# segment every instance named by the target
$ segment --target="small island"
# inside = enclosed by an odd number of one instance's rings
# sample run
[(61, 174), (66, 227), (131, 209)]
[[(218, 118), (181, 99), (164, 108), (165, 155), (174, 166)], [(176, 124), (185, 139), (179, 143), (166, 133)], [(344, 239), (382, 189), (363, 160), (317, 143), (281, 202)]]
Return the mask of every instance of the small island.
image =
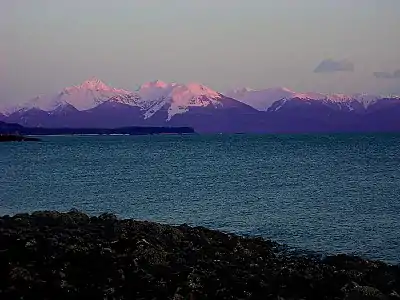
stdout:
[(20, 135), (6, 134), (0, 134), (0, 142), (14, 142), (31, 141), (40, 141), (40, 139), (32, 137), (28, 137)]

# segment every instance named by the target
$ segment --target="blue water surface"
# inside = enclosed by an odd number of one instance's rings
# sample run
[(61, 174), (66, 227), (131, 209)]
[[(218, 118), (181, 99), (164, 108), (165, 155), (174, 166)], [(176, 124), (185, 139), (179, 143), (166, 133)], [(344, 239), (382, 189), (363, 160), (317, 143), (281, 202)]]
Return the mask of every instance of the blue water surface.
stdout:
[(324, 254), (337, 253), (349, 253), (400, 264), (400, 135), (195, 135), (181, 136), (105, 136), (43, 137), (43, 142), (0, 143), (0, 215), (47, 209), (65, 211), (76, 208), (91, 214), (113, 212), (122, 217), (176, 224), (187, 223), (243, 234), (260, 235), (296, 248)]

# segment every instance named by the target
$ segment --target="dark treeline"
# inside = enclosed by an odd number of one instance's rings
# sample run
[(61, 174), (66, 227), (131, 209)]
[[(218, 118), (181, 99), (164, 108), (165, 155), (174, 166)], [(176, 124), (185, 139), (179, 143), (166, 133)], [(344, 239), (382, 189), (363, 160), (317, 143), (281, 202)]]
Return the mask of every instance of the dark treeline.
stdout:
[(25, 127), (18, 124), (12, 124), (8, 123), (0, 122), (0, 134), (27, 135), (57, 135), (100, 134), (104, 135), (115, 134), (138, 135), (157, 134), (189, 134), (194, 133), (194, 129), (189, 127), (149, 127), (135, 126), (131, 127), (111, 128), (54, 128), (32, 127)]

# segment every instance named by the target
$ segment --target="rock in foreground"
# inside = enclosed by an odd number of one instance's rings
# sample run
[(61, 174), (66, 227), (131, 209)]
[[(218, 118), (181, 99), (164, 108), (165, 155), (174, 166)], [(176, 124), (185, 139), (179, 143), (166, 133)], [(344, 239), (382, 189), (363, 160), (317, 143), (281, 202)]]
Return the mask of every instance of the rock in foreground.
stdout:
[(98, 217), (90, 217), (77, 211), (67, 213), (41, 212), (0, 217), (0, 299), (233, 299), (374, 299), (400, 299), (400, 268), (382, 263), (342, 255), (329, 257), (321, 261), (316, 259), (290, 256), (280, 251), (277, 244), (257, 238), (246, 238), (198, 227), (194, 228), (184, 225), (176, 227), (147, 222), (116, 219), (113, 215), (105, 214)]

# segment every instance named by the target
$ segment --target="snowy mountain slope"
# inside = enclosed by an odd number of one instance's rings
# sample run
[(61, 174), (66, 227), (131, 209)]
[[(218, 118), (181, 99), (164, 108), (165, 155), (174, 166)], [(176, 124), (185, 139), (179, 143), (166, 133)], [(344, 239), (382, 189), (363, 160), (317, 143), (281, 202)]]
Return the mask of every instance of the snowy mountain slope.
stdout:
[(90, 127), (111, 128), (125, 126), (189, 126), (200, 132), (233, 132), (322, 132), (383, 131), (400, 130), (400, 124), (397, 120), (400, 110), (400, 97), (381, 97), (364, 94), (351, 95), (312, 93), (298, 93), (285, 88), (274, 88), (263, 90), (242, 89), (229, 92), (224, 95), (198, 83), (181, 84), (177, 83), (166, 83), (158, 80), (143, 84), (135, 91), (130, 92), (113, 88), (94, 78), (76, 86), (67, 88), (53, 95), (34, 98), (23, 105), (17, 107), (11, 112), (0, 111), (0, 119), (6, 122), (35, 127)]
[[(190, 113), (190, 120), (195, 114), (197, 118), (204, 118), (204, 122), (208, 122), (205, 118), (215, 114), (217, 110), (235, 111), (236, 115), (258, 111), (239, 101), (228, 98), (213, 90), (201, 84), (195, 83), (184, 84), (170, 83), (159, 81), (148, 82), (139, 87), (135, 92), (129, 92), (108, 87), (98, 80), (92, 80), (84, 83), (82, 85), (65, 89), (54, 97), (38, 97), (25, 104), (14, 112), (8, 115), (7, 120), (28, 126), (47, 126), (52, 127), (56, 126), (79, 127), (85, 126), (106, 127), (150, 124), (155, 126), (164, 125), (177, 116)], [(218, 112), (219, 116), (224, 115)]]
[(270, 107), (271, 107), (273, 103), (282, 99), (291, 98), (295, 97), (296, 93), (288, 89), (284, 88), (271, 88), (263, 90), (254, 90), (247, 88), (232, 90), (225, 93), (225, 96), (235, 99), (253, 107), (254, 108), (260, 111), (266, 111)]
[(174, 115), (178, 114), (182, 114), (188, 111), (192, 107), (206, 107), (210, 106), (214, 108), (223, 106), (222, 102), (218, 101), (222, 96), (218, 92), (214, 91), (203, 85), (199, 84), (192, 83), (187, 85), (180, 85), (174, 86), (170, 94), (168, 95), (167, 100), (169, 105), (168, 112), (168, 120), (170, 120)]
[(91, 109), (113, 97), (119, 95), (124, 95), (129, 94), (129, 92), (121, 89), (116, 89), (108, 86), (96, 78), (92, 78), (79, 85), (66, 88), (56, 94), (50, 95), (38, 96), (20, 105), (8, 108), (5, 112), (7, 116), (17, 111), (27, 111), (33, 108), (49, 112), (70, 105), (81, 111)]
[(145, 119), (149, 119), (159, 111), (167, 110), (168, 114), (167, 119), (170, 120), (174, 115), (185, 113), (192, 107), (205, 107), (210, 105), (214, 107), (221, 107), (220, 100), (223, 96), (237, 100), (260, 111), (267, 111), (278, 101), (292, 99), (317, 100), (333, 107), (341, 107), (346, 110), (365, 109), (378, 101), (382, 97), (364, 94), (346, 95), (341, 94), (303, 93), (295, 92), (286, 88), (270, 88), (262, 90), (242, 89), (229, 91), (223, 95), (201, 84), (193, 83), (186, 84), (168, 83), (158, 80), (143, 84), (134, 92), (109, 87), (97, 78), (92, 78), (79, 85), (66, 88), (60, 92), (52, 95), (39, 96), (20, 105), (9, 108), (0, 107), (0, 113), (7, 116), (17, 111), (27, 111), (34, 108), (48, 112), (67, 109), (70, 105), (80, 111), (89, 110), (108, 100), (119, 103), (139, 107), (143, 113)]
[(0, 118), (4, 118), (7, 113), (8, 116), (9, 112), (9, 111), (11, 107), (11, 105), (9, 104), (4, 103), (0, 102)]
[(163, 110), (167, 110), (168, 114), (167, 120), (169, 120), (175, 115), (185, 113), (192, 107), (206, 107), (210, 105), (216, 107), (223, 105), (217, 100), (223, 97), (222, 95), (203, 85), (195, 83), (183, 84), (171, 83), (167, 83), (160, 81), (154, 81), (142, 85), (136, 92), (125, 95), (119, 95), (110, 99), (113, 101), (140, 107), (142, 109), (145, 120), (150, 118), (159, 111)]
[(292, 91), (286, 88), (272, 88), (261, 90), (254, 90), (246, 88), (236, 90), (228, 91), (225, 95), (232, 98), (247, 104), (260, 111), (267, 111), (272, 107), (274, 103), (280, 101), (283, 103), (288, 100), (293, 99), (305, 99), (307, 104), (309, 100), (320, 101), (328, 105), (332, 105), (334, 104), (338, 107), (351, 110), (363, 108), (366, 109), (371, 105), (377, 102), (377, 101), (383, 97), (379, 96), (366, 94), (355, 94), (351, 95), (339, 94), (326, 94), (313, 92), (305, 93), (300, 93)]

